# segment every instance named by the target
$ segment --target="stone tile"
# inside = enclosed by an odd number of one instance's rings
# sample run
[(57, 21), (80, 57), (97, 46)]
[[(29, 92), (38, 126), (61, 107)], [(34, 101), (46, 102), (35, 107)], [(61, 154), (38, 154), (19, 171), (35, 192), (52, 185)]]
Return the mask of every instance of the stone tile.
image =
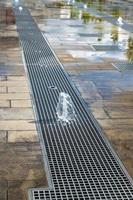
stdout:
[(8, 92), (11, 93), (28, 93), (29, 92), (28, 87), (8, 87)]
[(7, 132), (5, 131), (0, 131), (0, 143), (5, 143), (7, 139)]
[(110, 117), (108, 113), (105, 109), (103, 103), (103, 101), (102, 100), (99, 100), (95, 101), (91, 103), (90, 104), (88, 100), (88, 103), (87, 101), (89, 108), (93, 114), (96, 119), (100, 119), (109, 118)]
[(36, 127), (34, 121), (28, 120), (7, 120), (9, 121), (5, 120), (0, 120), (0, 130), (5, 130), (3, 131), (8, 130), (28, 130), (26, 131), (31, 130), (36, 130)]
[(108, 139), (110, 140), (113, 147), (119, 156), (123, 163), (127, 169), (129, 174), (133, 177), (133, 152), (133, 133), (132, 129), (126, 130), (128, 129), (116, 129), (112, 130), (105, 130), (105, 133)]
[(7, 200), (7, 193), (8, 185), (7, 181), (3, 181), (5, 180), (1, 181), (0, 182), (0, 200)]
[(44, 167), (43, 163), (41, 149), (40, 150), (40, 145), (37, 141), (36, 143), (30, 142), (26, 143), (22, 142), (24, 143), (11, 143), (1, 144), (0, 142), (0, 160), (2, 161), (0, 167), (0, 179), (3, 180), (10, 180), (15, 181), (20, 180), (29, 180), (27, 181), (34, 180), (43, 179), (45, 176)]
[(0, 94), (0, 99), (3, 100), (11, 100), (14, 99), (12, 100), (16, 99), (14, 100), (21, 99), (30, 99), (30, 97), (29, 93), (15, 93), (17, 94), (11, 93), (8, 93), (4, 94)]
[[(10, 49), (18, 49), (19, 47), (19, 43), (18, 45), (15, 41), (14, 43), (12, 42), (7, 41), (9, 42), (5, 45), (5, 42), (0, 42), (0, 50), (1, 50), (5, 49), (3, 50)], [(13, 48), (13, 46), (14, 46), (14, 47)]]
[(133, 119), (98, 119), (98, 121), (103, 129), (118, 129), (118, 128), (127, 130), (129, 129), (133, 129)]
[(110, 93), (105, 94), (107, 93), (104, 93), (103, 95), (103, 99), (106, 100), (119, 101), (120, 103), (123, 102), (129, 102), (133, 101), (133, 95), (132, 95), (130, 91), (130, 93), (126, 92), (127, 93), (123, 92), (124, 93), (120, 92), (122, 93), (118, 92), (120, 93), (116, 93), (112, 91), (111, 95)]
[[(24, 73), (24, 69), (21, 67), (23, 66), (15, 65), (15, 63), (9, 59), (6, 59), (6, 61), (5, 65), (0, 65), (0, 74), (3, 75), (8, 75), (6, 76), (13, 75), (23, 75)], [(8, 63), (11, 63), (13, 65), (8, 65)]]
[(116, 108), (112, 110), (108, 108), (107, 110), (111, 118), (117, 118), (115, 119), (119, 118), (128, 119), (132, 119), (133, 117), (133, 107), (132, 109), (130, 108), (126, 108), (126, 109), (122, 107), (118, 109)]
[(8, 76), (7, 79), (9, 81), (26, 81), (26, 77), (24, 76)]
[(71, 55), (66, 53), (67, 54), (62, 53), (58, 53), (58, 55), (56, 52), (56, 55), (61, 58), (65, 58), (69, 59), (70, 58), (71, 60), (72, 56)]
[[(33, 111), (31, 108), (0, 108), (0, 120), (26, 120), (24, 119), (34, 120)], [(7, 122), (8, 124), (8, 121)]]
[(25, 108), (32, 107), (31, 100), (11, 100), (11, 107), (21, 107)]
[(7, 77), (6, 79), (6, 76), (0, 76), (0, 82), (3, 81), (1, 82), (6, 81)]
[(75, 76), (72, 76), (71, 78), (79, 90), (82, 95), (82, 97), (88, 101), (92, 99), (99, 100), (103, 99), (102, 98), (97, 89), (95, 84), (91, 81), (87, 80), (84, 80), (84, 76), (81, 77), (83, 78), (79, 78)]
[(109, 118), (109, 117), (105, 111), (104, 108), (98, 107), (94, 108), (92, 108), (90, 109), (92, 113), (96, 119), (102, 119)]
[(71, 57), (67, 58), (69, 57), (60, 57), (60, 61), (63, 62), (68, 62), (66, 63), (70, 62), (73, 62), (75, 59)]
[(83, 72), (87, 72), (85, 71), (92, 70), (90, 71), (95, 70), (106, 70), (104, 69), (108, 70), (113, 69), (111, 65), (110, 64), (106, 65), (108, 64), (91, 63), (85, 62), (87, 63), (83, 62), (85, 63), (78, 63), (78, 64), (77, 66), (71, 65), (67, 64), (69, 65), (64, 65), (65, 70), (69, 73), (74, 73), (79, 74), (79, 73), (81, 74)]
[(8, 100), (2, 100), (4, 101), (0, 100), (0, 108), (6, 108), (10, 107), (10, 101)]
[(47, 182), (45, 178), (38, 180), (26, 181), (27, 180), (18, 181), (9, 181), (8, 184), (8, 194), (9, 200), (29, 200), (28, 195), (28, 189), (33, 188), (42, 188), (47, 187)]
[(36, 131), (8, 131), (8, 142), (15, 142), (13, 143), (20, 142), (38, 142), (39, 140), (39, 139), (38, 135)]
[(0, 87), (26, 87), (27, 86), (27, 82), (25, 81), (22, 82), (21, 80), (19, 81), (0, 81)]
[(0, 93), (6, 93), (7, 92), (7, 88), (5, 87), (0, 87)]
[(127, 108), (131, 108), (132, 109), (133, 108), (132, 99), (130, 102), (129, 100), (127, 101), (120, 99), (114, 99), (116, 100), (112, 99), (111, 100), (107, 100), (103, 101), (104, 106), (110, 109), (113, 109), (111, 108), (116, 109), (114, 108), (118, 109), (122, 107), (124, 107), (126, 109)]
[(133, 140), (133, 133), (132, 129), (127, 130), (123, 129), (119, 129), (119, 126), (117, 129), (105, 130), (104, 132), (106, 136), (107, 136), (109, 140), (113, 141), (114, 139), (114, 141), (117, 140), (122, 140), (120, 141), (129, 140)]

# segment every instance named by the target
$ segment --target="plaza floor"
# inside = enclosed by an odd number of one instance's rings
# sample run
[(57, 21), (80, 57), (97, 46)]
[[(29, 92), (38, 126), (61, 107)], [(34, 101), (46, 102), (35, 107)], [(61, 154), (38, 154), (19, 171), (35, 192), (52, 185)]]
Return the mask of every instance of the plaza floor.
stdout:
[[(88, 106), (88, 111), (91, 111), (99, 123), (105, 134), (125, 166), (131, 177), (133, 177), (133, 73), (132, 68), (128, 69), (128, 63), (132, 65), (133, 57), (133, 33), (124, 29), (120, 26), (116, 26), (100, 16), (99, 12), (104, 14), (113, 16), (116, 20), (120, 15), (124, 22), (133, 26), (132, 11), (133, 1), (126, 2), (126, 7), (124, 10), (125, 1), (103, 1), (103, 3), (95, 2), (88, 7), (96, 12), (89, 14), (84, 10), (77, 6), (71, 5), (70, 2), (62, 2), (25, 0), (21, 2), (29, 9), (32, 16), (42, 32), (47, 38), (51, 46), (75, 85)], [(32, 103), (32, 95), (29, 89), (28, 80), (22, 57), (22, 52), (15, 22), (15, 17), (13, 11), (13, 2), (8, 0), (0, 3), (0, 74), (0, 200), (24, 200), (28, 199), (28, 189), (31, 188), (47, 187), (47, 180), (45, 172), (41, 148), (37, 131)], [(127, 67), (123, 69), (114, 67), (116, 63), (121, 65), (125, 64)]]

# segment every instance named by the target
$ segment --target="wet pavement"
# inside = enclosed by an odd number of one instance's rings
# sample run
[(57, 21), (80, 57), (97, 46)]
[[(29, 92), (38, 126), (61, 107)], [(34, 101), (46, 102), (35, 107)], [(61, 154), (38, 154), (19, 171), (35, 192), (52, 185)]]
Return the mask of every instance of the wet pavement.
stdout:
[[(133, 72), (133, 68), (124, 70), (121, 72), (111, 64), (114, 63), (133, 63), (133, 33), (127, 31), (120, 26), (115, 26), (107, 21), (98, 14), (100, 13), (112, 16), (116, 19), (121, 16), (125, 24), (133, 25), (132, 9), (133, 5), (132, 1), (95, 1), (83, 2), (92, 10), (94, 10), (94, 15), (85, 9), (74, 6), (74, 2), (63, 2), (23, 0), (22, 4), (28, 7), (32, 15), (42, 32), (47, 38), (50, 44), (83, 98), (97, 120), (127, 169), (132, 178), (133, 176)], [(43, 170), (42, 156), (39, 145), (35, 126), (28, 121), (35, 121), (31, 107), (31, 102), (23, 65), (18, 35), (16, 31), (15, 20), (11, 1), (0, 2), (0, 11), (1, 15), (0, 22), (0, 105), (0, 131), (1, 161), (3, 164), (0, 171), (0, 199), (3, 200), (27, 199), (27, 188), (35, 187), (41, 187), (46, 186), (46, 181), (45, 174)]]
[[(74, 82), (82, 96), (85, 100), (88, 106), (88, 109), (91, 110), (93, 114), (100, 124), (108, 138), (119, 155), (124, 164), (128, 170), (129, 174), (133, 177), (133, 160), (132, 153), (133, 135), (131, 134), (133, 130), (133, 86), (133, 78), (132, 67), (128, 72), (128, 68), (121, 72), (111, 64), (113, 63), (128, 64), (133, 62), (133, 34), (125, 30), (121, 27), (115, 26), (102, 18), (96, 16), (89, 13), (74, 6), (71, 6), (70, 3), (51, 2), (46, 4), (46, 5), (39, 17), (38, 11), (31, 9), (31, 13), (43, 33), (47, 38), (59, 59), (70, 76), (71, 80)], [(104, 9), (99, 12), (111, 14), (108, 12), (109, 8), (114, 11), (112, 15), (116, 19), (121, 16), (124, 22), (132, 24), (132, 14), (122, 7), (118, 1), (113, 3), (110, 1), (101, 1), (104, 3), (99, 3), (92, 1), (91, 9), (98, 10), (100, 4)], [(126, 3), (127, 7), (131, 10), (133, 5), (129, 2)], [(121, 1), (123, 5), (126, 2)], [(115, 11), (117, 15), (113, 15)]]

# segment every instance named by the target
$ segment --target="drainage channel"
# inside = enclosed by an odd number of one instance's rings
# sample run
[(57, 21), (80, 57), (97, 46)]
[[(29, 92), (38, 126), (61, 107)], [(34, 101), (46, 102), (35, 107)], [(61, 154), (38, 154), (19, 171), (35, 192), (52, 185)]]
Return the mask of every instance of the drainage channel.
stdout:
[[(133, 200), (133, 186), (132, 181), (123, 165), (106, 139), (103, 135), (101, 130), (95, 119), (93, 117), (91, 113), (88, 113), (86, 105), (77, 91), (73, 86), (62, 66), (50, 46), (46, 38), (42, 34), (31, 16), (29, 11), (24, 7), (20, 9), (17, 5), (14, 9), (16, 17), (16, 21), (24, 56), (25, 62), (30, 83), (35, 106), (42, 136), (44, 144), (45, 158), (45, 162), (47, 162), (47, 168), (49, 171), (48, 176), (49, 184), (49, 188), (31, 189), (29, 193), (29, 198), (33, 200), (85, 200), (83, 199), (92, 200)], [(72, 100), (76, 115), (75, 120), (65, 124), (65, 125), (57, 120), (56, 109), (58, 102), (59, 94), (62, 92), (69, 94)]]

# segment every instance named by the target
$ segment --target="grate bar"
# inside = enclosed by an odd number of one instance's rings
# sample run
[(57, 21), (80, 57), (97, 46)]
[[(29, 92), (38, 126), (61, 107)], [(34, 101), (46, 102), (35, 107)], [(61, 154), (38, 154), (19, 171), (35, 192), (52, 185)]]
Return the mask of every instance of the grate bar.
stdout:
[[(43, 36), (27, 9), (23, 7), (23, 11), (19, 11), (18, 7), (13, 8), (16, 16), (17, 26), (23, 51), (34, 101), (41, 132), (43, 139), (46, 156), (45, 162), (47, 161), (50, 179), (52, 184), (52, 188), (42, 189), (31, 189), (30, 198), (34, 200), (80, 200), (84, 199), (91, 200), (105, 200), (109, 199), (114, 200), (133, 200), (133, 187), (132, 182), (124, 167), (103, 135), (101, 130), (95, 119), (93, 118), (92, 114), (87, 111), (85, 103), (77, 91), (73, 86), (68, 76), (64, 70), (63, 67), (57, 58), (44, 35)], [(65, 125), (57, 121), (56, 109), (60, 92), (68, 93), (71, 97), (73, 102), (76, 114), (76, 120)]]

